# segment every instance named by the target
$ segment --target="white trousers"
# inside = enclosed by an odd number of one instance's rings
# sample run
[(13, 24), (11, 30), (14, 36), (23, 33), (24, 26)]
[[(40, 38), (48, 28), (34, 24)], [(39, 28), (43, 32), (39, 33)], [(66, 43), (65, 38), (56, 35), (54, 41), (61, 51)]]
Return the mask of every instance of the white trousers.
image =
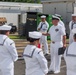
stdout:
[(53, 44), (52, 42), (50, 47), (51, 59), (51, 63), (49, 69), (50, 72), (51, 70), (55, 72), (56, 71), (60, 71), (61, 59), (61, 55), (58, 55), (58, 49), (63, 46), (62, 42), (56, 42)]
[(47, 36), (42, 35), (42, 36), (40, 39), (41, 48), (43, 43), (44, 48), (44, 52), (45, 54), (48, 53), (48, 45), (47, 40)]
[(28, 69), (28, 71), (25, 70), (26, 73), (24, 74), (27, 75), (45, 75), (45, 74), (42, 69), (38, 69), (40, 70), (36, 69), (38, 70), (31, 73)]
[(0, 69), (0, 75), (14, 75), (14, 68), (10, 68), (12, 69)]

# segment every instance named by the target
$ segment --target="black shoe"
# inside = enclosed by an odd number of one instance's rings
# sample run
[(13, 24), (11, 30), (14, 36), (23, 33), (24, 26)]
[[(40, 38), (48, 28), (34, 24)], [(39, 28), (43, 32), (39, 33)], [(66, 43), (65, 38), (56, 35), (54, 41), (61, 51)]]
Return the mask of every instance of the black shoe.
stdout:
[(54, 71), (49, 71), (48, 74), (54, 74)]
[(46, 56), (50, 54), (47, 53), (43, 56)]

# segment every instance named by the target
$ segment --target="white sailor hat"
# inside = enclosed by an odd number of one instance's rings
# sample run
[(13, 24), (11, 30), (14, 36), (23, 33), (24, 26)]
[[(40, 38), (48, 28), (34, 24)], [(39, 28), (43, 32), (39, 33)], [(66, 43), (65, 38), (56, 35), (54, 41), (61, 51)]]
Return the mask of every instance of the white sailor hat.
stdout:
[(55, 16), (60, 17), (62, 16), (58, 14), (54, 14), (56, 15)]
[(1, 27), (0, 25), (0, 30), (11, 30), (11, 26), (6, 25), (2, 25)]
[(60, 18), (54, 15), (52, 15), (52, 20), (56, 19), (59, 20), (60, 20)]
[(76, 16), (76, 14), (72, 14), (72, 18), (74, 16)]
[(37, 39), (41, 38), (42, 34), (42, 33), (35, 31), (31, 32), (29, 32), (29, 37), (32, 38)]
[(72, 33), (76, 33), (76, 28), (74, 28), (73, 30), (72, 28)]
[(42, 15), (41, 18), (46, 18), (46, 16), (44, 15)]

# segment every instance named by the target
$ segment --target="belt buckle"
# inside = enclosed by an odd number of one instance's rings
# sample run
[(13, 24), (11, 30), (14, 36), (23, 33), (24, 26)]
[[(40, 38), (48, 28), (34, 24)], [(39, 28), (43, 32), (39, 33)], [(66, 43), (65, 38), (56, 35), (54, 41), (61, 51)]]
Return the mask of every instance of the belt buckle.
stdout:
[(52, 41), (53, 44), (56, 44), (54, 43), (56, 42)]

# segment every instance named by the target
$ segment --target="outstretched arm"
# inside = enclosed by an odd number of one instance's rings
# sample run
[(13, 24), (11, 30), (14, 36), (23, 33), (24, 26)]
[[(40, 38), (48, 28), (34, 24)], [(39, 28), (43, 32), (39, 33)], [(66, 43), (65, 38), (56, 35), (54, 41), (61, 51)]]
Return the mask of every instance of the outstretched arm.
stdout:
[(42, 32), (42, 35), (49, 36), (51, 35), (48, 33)]

